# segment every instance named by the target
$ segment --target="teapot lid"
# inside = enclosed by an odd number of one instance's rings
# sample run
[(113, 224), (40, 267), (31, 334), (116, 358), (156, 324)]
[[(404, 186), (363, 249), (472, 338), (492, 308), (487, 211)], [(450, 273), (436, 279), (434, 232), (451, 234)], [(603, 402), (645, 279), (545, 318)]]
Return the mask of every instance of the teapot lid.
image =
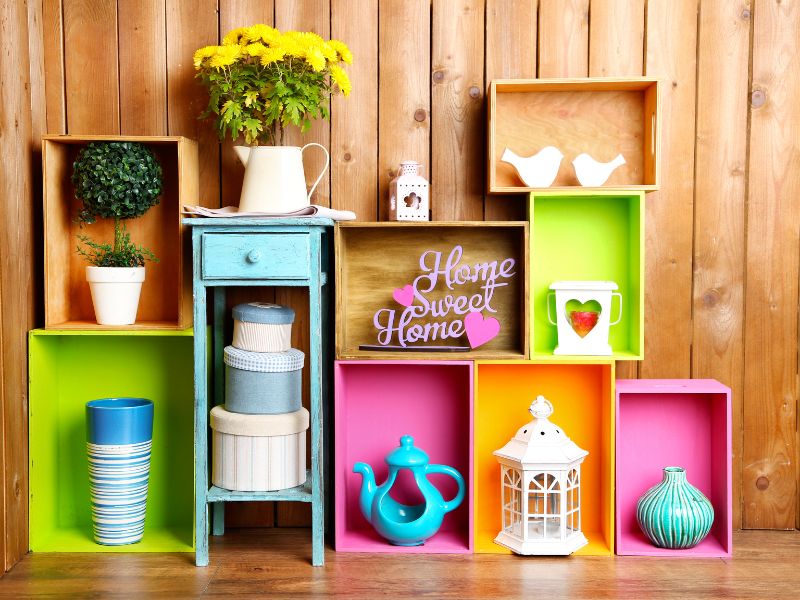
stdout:
[(397, 467), (412, 467), (429, 464), (429, 458), (426, 452), (414, 446), (414, 440), (412, 436), (408, 435), (403, 435), (400, 439), (400, 446), (391, 451), (385, 458), (386, 465)]

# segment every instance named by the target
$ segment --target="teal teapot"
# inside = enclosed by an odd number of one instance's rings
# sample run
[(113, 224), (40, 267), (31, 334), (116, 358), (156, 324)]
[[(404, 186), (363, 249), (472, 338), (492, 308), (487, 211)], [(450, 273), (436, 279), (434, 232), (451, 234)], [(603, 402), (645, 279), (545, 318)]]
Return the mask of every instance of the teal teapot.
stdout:
[[(400, 446), (391, 451), (384, 459), (390, 470), (387, 479), (381, 486), (377, 486), (372, 468), (364, 462), (356, 462), (352, 472), (361, 474), (363, 479), (360, 497), (360, 509), (366, 520), (371, 523), (377, 532), (391, 543), (400, 546), (420, 546), (438, 531), (446, 514), (457, 508), (464, 499), (465, 485), (463, 478), (455, 468), (444, 465), (429, 464), (429, 457), (424, 451), (414, 446), (414, 438), (405, 434), (400, 440)], [(409, 469), (424, 499), (423, 503), (411, 506), (399, 503), (389, 496), (389, 492), (395, 482), (400, 469)], [(452, 500), (446, 502), (439, 490), (428, 481), (427, 475), (432, 473), (446, 474), (454, 478), (458, 485), (458, 492)]]

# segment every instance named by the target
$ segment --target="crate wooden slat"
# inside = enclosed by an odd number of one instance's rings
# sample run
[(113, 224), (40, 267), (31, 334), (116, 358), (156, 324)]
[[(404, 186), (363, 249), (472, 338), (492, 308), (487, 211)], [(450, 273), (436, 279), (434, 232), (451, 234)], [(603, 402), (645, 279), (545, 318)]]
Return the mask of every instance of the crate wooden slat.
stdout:
[[(335, 241), (336, 253), (336, 353), (338, 359), (420, 359), (453, 360), (526, 358), (528, 353), (528, 222), (466, 222), (397, 223), (344, 222), (337, 225)], [(480, 262), (515, 258), (515, 274), (506, 285), (495, 289), (491, 305), (497, 312), (493, 314), (484, 311), (484, 317), (492, 316), (500, 320), (501, 328), (497, 337), (482, 346), (466, 352), (359, 350), (360, 345), (377, 345), (377, 330), (373, 324), (373, 316), (380, 308), (402, 308), (393, 298), (393, 290), (412, 283), (422, 272), (419, 264), (421, 254), (428, 250), (442, 251), (442, 263), (456, 244), (462, 246), (463, 254), (460, 264), (473, 266)], [(441, 282), (426, 297), (431, 300), (439, 300), (449, 293), (454, 295), (480, 293), (480, 282), (449, 291)], [(454, 345), (454, 340), (437, 340), (428, 345)], [(414, 320), (419, 324), (437, 321), (429, 317)], [(465, 337), (455, 344), (466, 345)]]
[(529, 156), (550, 145), (559, 148), (564, 155), (557, 177), (550, 189), (572, 189), (581, 187), (576, 178), (571, 161), (583, 151), (602, 162), (610, 161), (621, 152), (627, 163), (615, 170), (603, 188), (657, 190), (659, 183), (659, 80), (643, 77), (621, 79), (601, 78), (575, 79), (493, 80), (489, 87), (487, 168), (487, 187), (489, 193), (518, 193), (538, 189), (525, 186), (512, 166), (499, 161), (506, 146), (520, 156)]
[[(51, 329), (183, 329), (192, 325), (191, 271), (187, 255), (187, 241), (180, 220), (180, 207), (185, 204), (202, 204), (198, 194), (198, 153), (196, 141), (178, 136), (98, 136), (49, 135), (42, 138), (43, 158), (45, 265), (45, 328)], [(82, 203), (75, 198), (71, 181), (72, 165), (82, 147), (91, 141), (121, 141), (140, 142), (152, 149), (163, 169), (163, 191), (159, 204), (151, 208), (141, 217), (127, 220), (125, 224), (133, 242), (152, 250), (159, 259), (158, 263), (147, 262), (136, 324), (119, 328), (96, 324), (88, 283), (85, 279), (86, 262), (76, 251), (78, 234), (83, 233), (97, 241), (113, 240), (113, 221), (105, 220), (82, 226), (74, 220)]]

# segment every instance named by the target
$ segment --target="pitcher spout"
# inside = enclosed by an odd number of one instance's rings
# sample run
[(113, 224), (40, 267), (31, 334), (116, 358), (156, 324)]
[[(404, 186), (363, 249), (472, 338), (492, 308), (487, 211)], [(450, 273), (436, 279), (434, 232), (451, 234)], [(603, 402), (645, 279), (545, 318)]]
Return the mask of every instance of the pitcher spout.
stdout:
[(359, 499), (359, 503), (362, 514), (368, 522), (372, 523), (372, 504), (377, 488), (373, 470), (370, 466), (362, 462), (357, 462), (353, 468), (353, 473), (358, 473), (362, 475), (362, 485)]
[(234, 150), (237, 156), (241, 162), (246, 168), (250, 155), (251, 147), (238, 145), (239, 146), (234, 146)]

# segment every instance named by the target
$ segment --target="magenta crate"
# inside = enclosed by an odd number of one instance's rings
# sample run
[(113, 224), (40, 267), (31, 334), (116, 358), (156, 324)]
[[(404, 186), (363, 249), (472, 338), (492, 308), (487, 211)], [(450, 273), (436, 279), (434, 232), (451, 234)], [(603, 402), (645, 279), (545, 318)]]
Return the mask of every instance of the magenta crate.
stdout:
[[(694, 558), (701, 557), (730, 557), (732, 552), (732, 483), (731, 406), (730, 389), (714, 380), (677, 379), (673, 380), (617, 380), (616, 385), (617, 430), (616, 435), (616, 517), (617, 527), (616, 546), (618, 555), (667, 556)], [(636, 502), (644, 492), (662, 480), (662, 469), (667, 466), (685, 467), (688, 480), (710, 499), (715, 511), (713, 526), (708, 536), (694, 548), (682, 550), (661, 549), (651, 544), (640, 530), (636, 518)]]
[[(473, 451), (473, 363), (461, 361), (335, 361), (335, 539), (337, 552), (428, 553), (471, 553), (473, 545), (472, 455)], [(384, 460), (387, 453), (399, 445), (400, 436), (412, 434), (416, 445), (427, 452), (431, 462), (455, 467), (465, 479), (467, 491), (462, 505), (446, 516), (440, 531), (422, 546), (402, 547), (392, 545), (377, 534), (358, 509), (362, 476), (352, 472), (354, 462), (362, 461), (372, 465), (378, 485), (385, 481), (388, 470)], [(421, 502), (422, 497), (407, 472), (401, 472), (390, 495), (399, 502), (414, 504)], [(442, 475), (429, 475), (430, 480), (448, 500), (456, 495), (457, 487), (452, 478)]]

